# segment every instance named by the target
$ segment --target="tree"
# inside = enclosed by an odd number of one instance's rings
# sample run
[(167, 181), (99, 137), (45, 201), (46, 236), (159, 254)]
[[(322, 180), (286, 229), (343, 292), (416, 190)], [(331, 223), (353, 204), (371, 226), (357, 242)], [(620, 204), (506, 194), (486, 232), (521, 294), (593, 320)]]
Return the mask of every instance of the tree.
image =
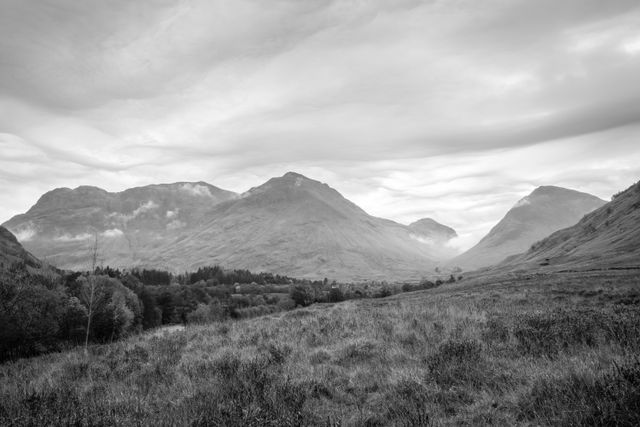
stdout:
[(91, 325), (91, 320), (94, 313), (94, 307), (96, 295), (96, 286), (95, 273), (98, 255), (98, 237), (96, 232), (95, 237), (94, 244), (91, 250), (91, 268), (89, 276), (88, 275), (87, 286), (82, 287), (82, 297), (83, 301), (87, 307), (87, 322), (85, 340), (85, 355), (88, 355), (88, 344)]
[(329, 292), (328, 298), (329, 302), (339, 302), (344, 301), (344, 296), (340, 288), (336, 286), (332, 286), (332, 287)]
[(295, 285), (290, 288), (290, 297), (295, 303), (297, 305), (305, 307), (313, 303), (314, 301), (314, 295), (313, 291), (309, 286), (303, 285)]
[(65, 304), (65, 296), (58, 284), (48, 278), (29, 273), (26, 266), (22, 263), (18, 263), (5, 270), (0, 270), (0, 361), (43, 353), (57, 348), (60, 329), (60, 322)]
[(148, 329), (160, 326), (162, 325), (162, 311), (158, 305), (157, 301), (154, 295), (147, 290), (148, 289), (144, 289), (140, 294), (140, 299), (143, 307), (143, 311), (142, 322), (143, 329)]

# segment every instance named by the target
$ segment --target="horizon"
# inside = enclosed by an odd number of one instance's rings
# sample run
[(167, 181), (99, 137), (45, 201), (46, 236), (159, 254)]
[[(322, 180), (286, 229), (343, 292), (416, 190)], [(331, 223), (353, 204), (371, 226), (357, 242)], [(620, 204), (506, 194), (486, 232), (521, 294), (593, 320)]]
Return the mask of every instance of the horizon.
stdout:
[(291, 170), (328, 184), (370, 214), (405, 224), (427, 216), (457, 230), (460, 250), (480, 240), (516, 202), (541, 185), (552, 185), (588, 193), (606, 200), (640, 178), (640, 87), (635, 83), (640, 70), (640, 5), (632, 1), (511, 2), (432, 2), (409, 0), (395, 3), (332, 1), (262, 3), (242, 0), (229, 4), (197, 0), (175, 4), (117, 2), (108, 4), (61, 1), (50, 3), (5, 0), (0, 3), (0, 188), (3, 195), (0, 217), (3, 222), (29, 209), (42, 194), (54, 188), (92, 185), (111, 191), (171, 181), (202, 181), (239, 193)]

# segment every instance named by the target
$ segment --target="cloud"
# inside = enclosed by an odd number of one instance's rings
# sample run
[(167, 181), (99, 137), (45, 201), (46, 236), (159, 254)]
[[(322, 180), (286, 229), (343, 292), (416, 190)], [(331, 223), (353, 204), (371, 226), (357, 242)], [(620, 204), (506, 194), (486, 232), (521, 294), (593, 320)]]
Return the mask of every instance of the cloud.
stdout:
[(35, 227), (29, 226), (22, 226), (21, 228), (14, 230), (10, 230), (14, 234), (18, 241), (23, 242), (29, 241), (30, 240), (34, 237), (35, 237), (37, 233), (37, 229)]
[(174, 220), (169, 223), (166, 225), (167, 230), (172, 230), (181, 228), (185, 226), (186, 224), (183, 222), (179, 220)]
[(111, 229), (108, 229), (101, 233), (102, 236), (108, 238), (112, 238), (121, 236), (124, 234), (122, 230), (115, 228)]
[(514, 207), (521, 207), (526, 206), (531, 204), (529, 197), (524, 197), (515, 204)]
[(60, 241), (63, 242), (69, 242), (82, 241), (90, 239), (94, 236), (88, 233), (80, 233), (82, 234), (73, 235), (65, 234), (55, 237), (54, 236), (54, 240)]
[(208, 187), (204, 185), (198, 184), (184, 183), (186, 184), (181, 185), (180, 190), (194, 196), (200, 196), (213, 197)]

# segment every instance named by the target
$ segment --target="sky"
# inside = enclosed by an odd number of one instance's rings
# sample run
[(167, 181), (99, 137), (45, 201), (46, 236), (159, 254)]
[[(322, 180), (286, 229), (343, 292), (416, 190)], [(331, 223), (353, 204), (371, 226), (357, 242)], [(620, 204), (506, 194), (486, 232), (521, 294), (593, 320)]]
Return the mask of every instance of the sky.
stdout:
[(371, 214), (406, 223), (428, 216), (455, 228), (460, 236), (454, 244), (462, 250), (476, 243), (519, 200), (539, 185), (556, 185), (591, 193), (606, 199), (640, 179), (640, 3), (636, 0), (198, 0), (188, 1), (144, 0), (0, 0), (0, 223), (29, 209), (46, 190), (90, 184), (112, 191), (154, 183), (202, 181), (240, 193), (291, 170), (327, 183)]

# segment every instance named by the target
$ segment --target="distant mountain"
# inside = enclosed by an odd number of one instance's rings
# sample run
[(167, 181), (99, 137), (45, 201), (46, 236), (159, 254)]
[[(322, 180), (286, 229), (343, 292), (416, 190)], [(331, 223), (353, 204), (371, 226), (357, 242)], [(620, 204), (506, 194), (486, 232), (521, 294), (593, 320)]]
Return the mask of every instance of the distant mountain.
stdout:
[(149, 253), (169, 239), (197, 225), (210, 209), (218, 203), (240, 197), (235, 193), (223, 190), (203, 182), (178, 182), (180, 183), (153, 185), (129, 189), (118, 193), (111, 193), (96, 187), (82, 186), (75, 189), (59, 188), (44, 194), (27, 213), (16, 216), (3, 224), (19, 238), (27, 249), (53, 264), (62, 268), (85, 269), (90, 267), (89, 255), (95, 236), (99, 241), (101, 261), (112, 266), (138, 265), (145, 262)]
[(546, 268), (600, 268), (623, 267), (640, 267), (640, 181), (623, 192), (615, 196), (611, 202), (588, 214), (576, 224), (556, 232), (536, 243), (525, 253), (507, 259), (499, 266), (542, 266)]
[(80, 187), (74, 190), (60, 189), (46, 194), (25, 214), (16, 216), (5, 224), (21, 238), (27, 249), (61, 267), (86, 269), (94, 236), (98, 235), (101, 263), (115, 267), (154, 267), (182, 271), (213, 264), (256, 271), (266, 271), (300, 277), (328, 277), (346, 280), (418, 278), (430, 271), (443, 256), (443, 252), (437, 243), (424, 241), (413, 228), (371, 216), (327, 185), (291, 172), (239, 195), (202, 183), (181, 183), (143, 187), (112, 194), (94, 187)]
[(437, 242), (444, 243), (458, 236), (456, 231), (452, 228), (439, 223), (431, 218), (424, 218), (410, 224), (409, 227), (415, 234), (422, 238)]
[(7, 267), (16, 262), (23, 262), (28, 266), (35, 268), (40, 268), (42, 265), (40, 261), (24, 249), (23, 247), (12, 233), (4, 227), (0, 226), (0, 266)]
[(589, 194), (554, 186), (543, 186), (537, 188), (529, 195), (517, 202), (513, 208), (509, 210), (503, 219), (477, 244), (467, 251), (448, 262), (448, 265), (462, 267), (465, 271), (496, 264), (509, 256), (521, 253), (527, 250), (534, 243), (555, 231), (572, 225), (579, 221), (584, 215), (605, 204), (605, 201)]
[[(437, 249), (415, 238), (410, 228), (391, 221), (371, 216), (327, 185), (292, 172), (281, 177), (274, 178), (242, 195), (240, 199), (219, 204), (211, 212), (208, 220), (190, 234), (170, 243), (154, 263), (169, 264), (179, 259), (190, 268), (215, 263), (259, 271), (272, 271), (298, 277), (326, 277), (355, 280), (360, 279), (385, 279), (419, 277), (434, 268)], [(195, 254), (187, 259), (181, 258), (184, 253)]]

